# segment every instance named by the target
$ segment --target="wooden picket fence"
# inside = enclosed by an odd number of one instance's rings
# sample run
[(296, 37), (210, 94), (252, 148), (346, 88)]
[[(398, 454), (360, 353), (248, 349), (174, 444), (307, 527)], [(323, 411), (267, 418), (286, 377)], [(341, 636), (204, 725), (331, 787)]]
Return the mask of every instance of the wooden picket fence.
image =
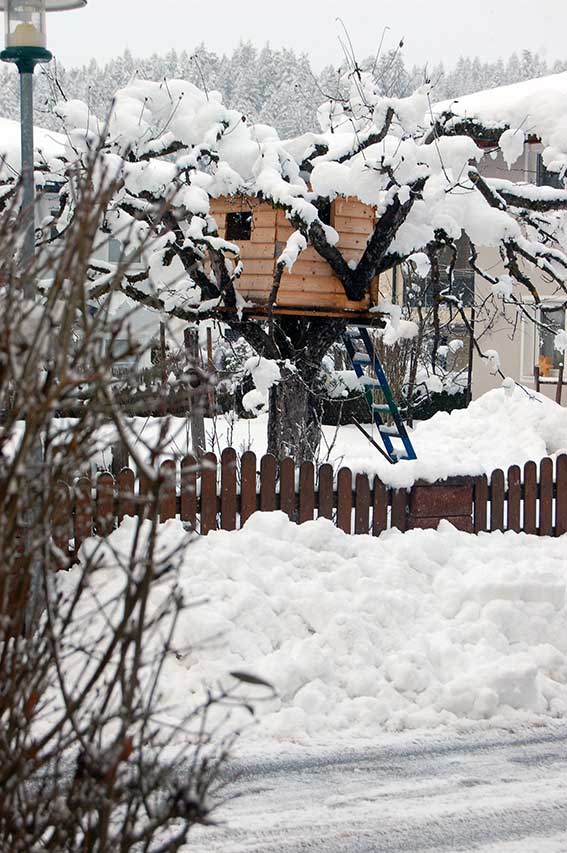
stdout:
[(349, 468), (342, 467), (335, 476), (332, 465), (325, 464), (316, 469), (311, 462), (297, 468), (290, 457), (279, 462), (269, 454), (258, 460), (253, 452), (245, 452), (239, 460), (234, 448), (223, 450), (220, 462), (214, 454), (206, 454), (200, 467), (191, 455), (182, 459), (179, 465), (173, 460), (163, 462), (159, 469), (159, 489), (150, 491), (147, 479), (126, 468), (114, 479), (110, 473), (99, 473), (95, 480), (80, 476), (72, 486), (61, 483), (53, 518), (55, 543), (65, 552), (77, 550), (85, 539), (92, 534), (107, 536), (126, 516), (144, 513), (150, 518), (156, 513), (160, 522), (177, 517), (203, 535), (216, 529), (231, 530), (240, 528), (255, 511), (281, 510), (299, 524), (320, 516), (330, 519), (346, 533), (379, 535), (390, 527), (404, 531), (416, 527), (434, 527), (444, 517), (461, 529), (472, 532), (510, 530), (550, 536), (567, 533), (567, 453), (554, 460), (546, 458), (538, 465), (530, 461), (522, 468), (513, 465), (507, 472), (495, 470), (490, 477), (457, 477), (434, 483), (417, 482), (411, 489), (394, 489), (364, 474), (353, 475)]

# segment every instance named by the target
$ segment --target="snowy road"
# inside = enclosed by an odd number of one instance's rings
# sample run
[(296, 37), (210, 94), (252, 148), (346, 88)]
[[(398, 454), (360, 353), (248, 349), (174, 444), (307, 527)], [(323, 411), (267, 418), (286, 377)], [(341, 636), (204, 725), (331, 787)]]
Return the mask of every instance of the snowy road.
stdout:
[(313, 850), (329, 853), (376, 853), (432, 851), (480, 851), (490, 853), (562, 853), (567, 851), (567, 728), (533, 730), (522, 734), (494, 733), (434, 740), (393, 742), (382, 747), (323, 758), (301, 758), (244, 765), (240, 778), (229, 786), (229, 794), (238, 797), (221, 809), (222, 826), (195, 833), (186, 853), (288, 853)]

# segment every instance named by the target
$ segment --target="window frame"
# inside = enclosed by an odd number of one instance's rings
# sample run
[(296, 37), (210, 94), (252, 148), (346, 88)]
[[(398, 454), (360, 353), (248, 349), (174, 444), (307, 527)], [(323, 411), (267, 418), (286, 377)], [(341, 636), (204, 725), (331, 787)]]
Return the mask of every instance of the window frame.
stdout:
[[(534, 365), (540, 369), (539, 379), (542, 384), (556, 384), (559, 376), (560, 366), (550, 368), (552, 374), (546, 376), (541, 374), (540, 358), (542, 358), (542, 337), (544, 333), (538, 325), (536, 328), (536, 334), (534, 337)], [(567, 330), (567, 307), (564, 300), (559, 300), (546, 299), (536, 308), (536, 316), (538, 324), (546, 321), (542, 317), (542, 312), (548, 311), (559, 310), (563, 310), (563, 330)], [(565, 367), (565, 356), (563, 356), (563, 363)], [(558, 331), (562, 328), (558, 326)]]

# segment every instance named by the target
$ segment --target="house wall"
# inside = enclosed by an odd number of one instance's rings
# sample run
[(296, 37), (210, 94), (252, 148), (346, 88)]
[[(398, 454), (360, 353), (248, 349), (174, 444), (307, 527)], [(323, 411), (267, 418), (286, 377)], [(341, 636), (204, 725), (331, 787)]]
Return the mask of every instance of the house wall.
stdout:
[[(534, 370), (537, 363), (539, 346), (539, 335), (530, 318), (535, 316), (534, 300), (522, 285), (516, 285), (516, 296), (522, 303), (522, 309), (505, 300), (497, 300), (488, 303), (486, 308), (478, 313), (475, 326), (475, 332), (482, 350), (495, 350), (499, 354), (502, 372), (531, 390), (535, 390), (536, 384)], [(482, 176), (537, 183), (537, 156), (543, 148), (537, 144), (526, 144), (521, 158), (509, 169), (499, 151), (496, 157), (486, 156), (482, 166)], [(531, 264), (520, 261), (520, 267), (528, 275), (543, 301), (565, 301), (565, 294), (557, 286)], [(502, 380), (500, 376), (491, 374), (485, 361), (475, 355), (473, 374), (473, 397), (477, 397), (494, 387), (500, 387)], [(479, 248), (478, 265), (493, 275), (505, 274), (506, 270), (496, 249)], [(476, 305), (481, 305), (491, 292), (490, 284), (477, 274), (475, 278)], [(557, 385), (555, 381), (542, 378), (540, 385), (540, 392), (555, 400)], [(567, 406), (567, 388), (563, 388), (562, 404)]]

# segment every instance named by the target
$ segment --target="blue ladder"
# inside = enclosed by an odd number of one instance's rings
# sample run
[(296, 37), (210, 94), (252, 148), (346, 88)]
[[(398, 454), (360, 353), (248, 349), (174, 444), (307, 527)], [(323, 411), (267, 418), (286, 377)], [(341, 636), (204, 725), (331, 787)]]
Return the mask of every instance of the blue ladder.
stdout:
[[(381, 363), (376, 353), (368, 331), (365, 327), (352, 327), (347, 329), (343, 335), (343, 340), (353, 367), (358, 378), (365, 387), (365, 395), (374, 421), (386, 449), (386, 455), (393, 464), (403, 459), (415, 460), (417, 456), (399, 411)], [(372, 393), (372, 387), (380, 389), (386, 402), (378, 404), (373, 402)], [(390, 436), (401, 438), (405, 451), (403, 455), (396, 451)], [(376, 379), (366, 376), (363, 369), (365, 365), (371, 365)], [(383, 415), (390, 414), (394, 422), (394, 426), (389, 426), (384, 423)], [(357, 349), (357, 342), (362, 342), (365, 352)], [(358, 423), (356, 425), (371, 439)]]

